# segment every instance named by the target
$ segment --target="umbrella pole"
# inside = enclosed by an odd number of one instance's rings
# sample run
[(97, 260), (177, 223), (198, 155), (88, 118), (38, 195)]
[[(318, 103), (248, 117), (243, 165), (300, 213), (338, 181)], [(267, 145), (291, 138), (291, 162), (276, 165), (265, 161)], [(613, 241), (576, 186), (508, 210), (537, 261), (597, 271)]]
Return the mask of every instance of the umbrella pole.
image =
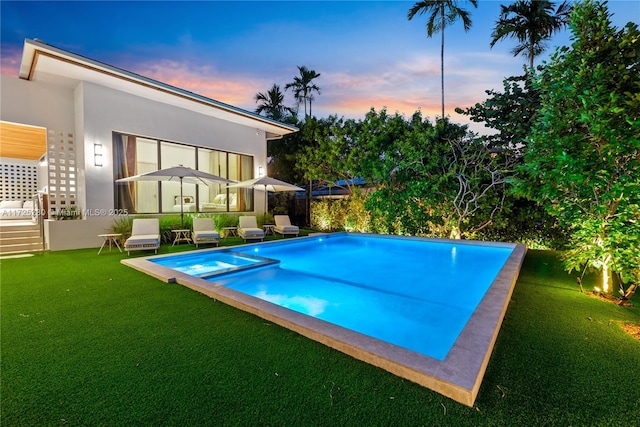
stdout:
[(183, 202), (183, 177), (180, 177), (180, 191), (181, 211), (181, 228), (184, 228), (184, 221)]
[(267, 185), (264, 186), (265, 192), (265, 204), (264, 217), (266, 221), (266, 216), (268, 208), (268, 196)]

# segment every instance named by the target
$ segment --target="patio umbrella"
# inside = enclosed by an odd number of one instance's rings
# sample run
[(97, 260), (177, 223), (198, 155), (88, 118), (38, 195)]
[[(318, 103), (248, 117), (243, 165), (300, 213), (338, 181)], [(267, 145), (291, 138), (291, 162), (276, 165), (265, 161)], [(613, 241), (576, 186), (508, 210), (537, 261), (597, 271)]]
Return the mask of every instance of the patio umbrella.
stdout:
[(149, 181), (180, 181), (181, 226), (184, 227), (183, 194), (183, 183), (198, 184), (206, 184), (204, 185), (227, 183), (234, 183), (234, 181), (188, 167), (180, 165), (172, 167), (116, 180), (116, 182)]
[(240, 182), (228, 186), (231, 188), (251, 188), (265, 190), (265, 214), (267, 211), (267, 204), (268, 192), (277, 192), (300, 191), (306, 191), (302, 188), (277, 179), (266, 176)]

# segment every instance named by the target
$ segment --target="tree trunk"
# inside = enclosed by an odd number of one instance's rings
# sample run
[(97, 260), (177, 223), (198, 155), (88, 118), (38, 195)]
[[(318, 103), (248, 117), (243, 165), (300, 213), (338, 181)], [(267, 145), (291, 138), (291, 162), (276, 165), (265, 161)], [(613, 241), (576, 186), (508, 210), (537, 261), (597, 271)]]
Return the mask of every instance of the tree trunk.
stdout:
[(533, 36), (531, 33), (530, 37), (529, 54), (530, 66), (531, 70), (533, 70), (534, 64), (534, 47)]
[(445, 23), (445, 13), (444, 6), (442, 6), (441, 15), (441, 33), (442, 31), (441, 38), (441, 92), (442, 114), (441, 119), (445, 119), (445, 99), (444, 92), (445, 94), (444, 79), (444, 43), (445, 37), (444, 33)]
[(311, 225), (311, 211), (310, 213), (311, 205), (312, 183), (312, 182), (310, 179), (306, 191), (306, 204), (305, 202), (306, 208), (306, 216), (305, 220), (308, 227), (312, 226)]

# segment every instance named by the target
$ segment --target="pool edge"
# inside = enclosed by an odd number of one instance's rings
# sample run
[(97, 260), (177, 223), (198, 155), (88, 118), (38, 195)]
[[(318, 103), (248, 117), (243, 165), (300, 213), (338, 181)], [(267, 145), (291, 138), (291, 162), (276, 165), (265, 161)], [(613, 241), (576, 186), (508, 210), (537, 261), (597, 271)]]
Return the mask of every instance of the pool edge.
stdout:
[[(433, 241), (448, 243), (504, 247), (514, 247), (512, 252), (444, 360), (438, 360), (329, 323), (319, 319), (301, 314), (206, 280), (175, 271), (148, 261), (144, 258), (124, 259), (122, 263), (168, 283), (177, 283), (234, 307), (248, 312), (333, 348), (357, 359), (375, 366), (437, 392), (467, 406), (472, 407), (476, 399), (515, 286), (526, 252), (526, 246), (521, 244), (407, 237), (403, 236), (374, 236), (378, 237)], [(297, 239), (310, 239), (320, 237), (316, 235)], [(153, 258), (177, 255), (171, 254), (148, 257)], [(337, 235), (360, 234), (356, 233), (336, 233)], [(213, 252), (219, 248), (205, 249)]]

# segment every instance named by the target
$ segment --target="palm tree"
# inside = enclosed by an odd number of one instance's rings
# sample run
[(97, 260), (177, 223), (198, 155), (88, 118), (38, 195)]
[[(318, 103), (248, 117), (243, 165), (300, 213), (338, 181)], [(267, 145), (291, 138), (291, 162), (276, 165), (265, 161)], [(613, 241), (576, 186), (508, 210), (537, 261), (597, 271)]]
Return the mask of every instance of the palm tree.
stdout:
[[(426, 28), (428, 37), (432, 37), (434, 33), (441, 31), (441, 76), (442, 98), (442, 117), (444, 120), (444, 28), (449, 25), (455, 22), (458, 18), (462, 19), (465, 31), (469, 30), (472, 24), (469, 12), (457, 6), (457, 0), (426, 0), (415, 3), (408, 13), (408, 19), (411, 20), (415, 15), (429, 14)], [(468, 0), (475, 7), (477, 7), (477, 0)]]
[(519, 44), (511, 51), (515, 57), (521, 54), (528, 57), (530, 69), (534, 67), (534, 58), (542, 53), (545, 49), (545, 43), (555, 33), (566, 27), (572, 7), (565, 1), (554, 11), (555, 3), (545, 0), (519, 0), (507, 6), (501, 5), (501, 13), (493, 32), (490, 46), (493, 47), (497, 41), (507, 38), (515, 38)]
[[(285, 90), (293, 87), (294, 96), (298, 103), (303, 103), (305, 110), (305, 118), (311, 116), (312, 112), (311, 106), (314, 99), (313, 93), (314, 91), (320, 94), (320, 88), (312, 81), (320, 76), (320, 74), (313, 70), (309, 70), (306, 66), (298, 66), (298, 68), (300, 75), (295, 77), (293, 82), (285, 85)], [(307, 100), (309, 105), (309, 114), (307, 117)]]
[(254, 100), (259, 104), (255, 111), (256, 113), (261, 114), (264, 112), (266, 117), (276, 120), (281, 120), (285, 118), (286, 113), (294, 114), (294, 110), (284, 105), (284, 94), (276, 83), (272, 87), (268, 92), (264, 93), (260, 92), (255, 95)]

